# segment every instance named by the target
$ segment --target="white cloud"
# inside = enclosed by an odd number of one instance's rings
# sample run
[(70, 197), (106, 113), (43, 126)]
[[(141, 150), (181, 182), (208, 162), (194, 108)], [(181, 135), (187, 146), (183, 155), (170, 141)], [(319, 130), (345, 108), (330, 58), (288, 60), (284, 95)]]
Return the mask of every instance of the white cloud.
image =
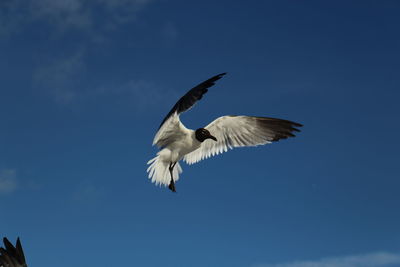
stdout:
[(167, 22), (162, 29), (162, 35), (164, 39), (164, 43), (168, 45), (174, 44), (177, 39), (179, 34), (177, 28), (174, 23), (170, 22)]
[(103, 190), (93, 183), (89, 181), (84, 181), (77, 185), (72, 195), (72, 200), (80, 204), (80, 205), (84, 204), (91, 205), (96, 203), (100, 200), (102, 199), (104, 193)]
[(124, 94), (130, 97), (134, 106), (136, 112), (145, 111), (160, 105), (165, 102), (165, 100), (172, 96), (177, 99), (177, 93), (160, 87), (153, 83), (148, 81), (138, 80), (131, 80), (119, 88), (119, 93)]
[(99, 86), (87, 87), (83, 86), (87, 67), (84, 60), (85, 56), (85, 49), (80, 49), (78, 52), (46, 62), (41, 62), (39, 66), (34, 70), (33, 77), (33, 82), (36, 88), (51, 96), (58, 104), (70, 107), (94, 98), (98, 99), (114, 97), (123, 97), (129, 100), (131, 106), (135, 112), (142, 112), (161, 105), (168, 99), (172, 101), (176, 100), (179, 96), (176, 91), (166, 89), (153, 82), (141, 79), (134, 79), (114, 84), (106, 83)]
[(0, 36), (8, 34), (11, 32), (13, 32), (17, 31), (22, 23), (25, 19), (25, 17), (22, 13), (18, 11), (18, 2), (20, 1), (10, 1), (4, 0), (6, 1), (0, 1)]
[(302, 261), (297, 261), (285, 263), (271, 264), (264, 264), (254, 265), (254, 267), (390, 267), (400, 266), (400, 253), (380, 252), (376, 252), (374, 253), (364, 254), (339, 257), (323, 258), (318, 260)]
[[(54, 35), (49, 38), (49, 43), (61, 36), (67, 36), (71, 33), (82, 33), (74, 36), (79, 36), (79, 42), (71, 47), (62, 47), (50, 56), (46, 54), (38, 56), (37, 65), (33, 70), (32, 79), (35, 88), (49, 95), (59, 104), (70, 106), (93, 97), (126, 95), (132, 102), (132, 106), (138, 111), (147, 110), (149, 105), (153, 106), (162, 103), (163, 99), (177, 95), (173, 92), (164, 90), (151, 82), (139, 79), (121, 82), (113, 85), (107, 84), (99, 86), (93, 84), (87, 85), (87, 67), (86, 60), (90, 59), (86, 52), (99, 42), (109, 41), (108, 37), (110, 32), (122, 25), (136, 20), (138, 12), (156, 0), (25, 0), (0, 0), (0, 32), (7, 33), (23, 32), (33, 21), (37, 27), (43, 24), (45, 30)], [(168, 45), (173, 44), (179, 35), (174, 23), (168, 22), (161, 27), (160, 38), (161, 42)]]
[(11, 193), (15, 191), (17, 187), (16, 172), (14, 169), (5, 169), (0, 171), (0, 194), (4, 194)]
[[(23, 29), (33, 22), (46, 22), (58, 31), (73, 30), (83, 31), (98, 39), (108, 31), (113, 29), (117, 26), (135, 19), (138, 12), (154, 0), (93, 0), (89, 1), (83, 0), (2, 0), (0, 3), (0, 34), (16, 32)], [(99, 15), (93, 10), (97, 10), (102, 15)]]
[(76, 84), (79, 83), (81, 75), (85, 70), (85, 65), (83, 59), (83, 50), (79, 50), (79, 51), (69, 56), (46, 63), (41, 63), (42, 65), (36, 69), (33, 75), (33, 80), (36, 85), (48, 91), (58, 103), (64, 104), (68, 104), (75, 100), (80, 92), (72, 88), (77, 88)]
[(84, 7), (81, 0), (37, 0), (30, 2), (30, 9), (28, 13), (30, 19), (35, 20), (42, 20), (47, 21), (58, 27), (58, 29), (64, 30), (69, 28), (73, 28), (83, 30), (90, 30), (92, 27), (92, 20), (90, 14)]
[(132, 110), (137, 113), (148, 112), (149, 110), (161, 107), (165, 105), (169, 108), (169, 103), (175, 101), (179, 96), (177, 91), (168, 89), (153, 82), (141, 79), (133, 79), (117, 84), (106, 84), (85, 92), (80, 95), (81, 99), (102, 98), (109, 98), (113, 97), (120, 98), (122, 97), (127, 100)]
[(136, 112), (144, 111), (159, 105), (169, 98), (177, 98), (178, 94), (174, 91), (164, 89), (153, 82), (142, 80), (131, 80), (115, 84), (106, 84), (99, 87), (83, 87), (81, 83), (86, 73), (86, 65), (84, 62), (84, 52), (82, 50), (67, 57), (56, 59), (46, 63), (41, 62), (41, 66), (34, 71), (33, 78), (33, 82), (37, 88), (43, 90), (46, 94), (50, 94), (57, 103), (67, 106), (83, 102), (90, 99), (96, 98), (123, 97), (128, 99)]
[(17, 33), (23, 33), (33, 22), (36, 27), (43, 27), (44, 31), (50, 35), (49, 42), (65, 37), (69, 40), (69, 34), (75, 37), (79, 35), (79, 41), (65, 52), (68, 46), (62, 47), (51, 55), (51, 59), (47, 60), (50, 56), (46, 54), (38, 56), (37, 66), (33, 70), (32, 78), (34, 87), (47, 93), (59, 104), (70, 105), (77, 101), (96, 95), (102, 89), (96, 88), (89, 88), (85, 85), (86, 77), (86, 52), (99, 42), (109, 41), (109, 33), (121, 26), (135, 20), (139, 11), (155, 0), (32, 0), (0, 0), (0, 36)]

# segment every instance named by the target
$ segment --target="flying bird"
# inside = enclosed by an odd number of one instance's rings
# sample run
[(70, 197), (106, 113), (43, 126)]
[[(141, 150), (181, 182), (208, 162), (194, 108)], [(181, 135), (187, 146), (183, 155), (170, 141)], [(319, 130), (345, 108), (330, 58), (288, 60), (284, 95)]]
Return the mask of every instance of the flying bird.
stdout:
[(21, 243), (19, 237), (17, 240), (15, 247), (12, 244), (7, 238), (3, 238), (4, 248), (0, 246), (0, 267), (27, 267), (24, 254)]
[(292, 132), (300, 132), (296, 127), (301, 127), (302, 125), (298, 123), (286, 120), (265, 117), (245, 116), (237, 116), (231, 115), (219, 117), (203, 128), (199, 128), (195, 130), (189, 129), (184, 126), (180, 120), (180, 114), (190, 109), (216, 82), (223, 77), (226, 73), (221, 73), (201, 83), (190, 90), (183, 96), (177, 102), (163, 120), (153, 140), (153, 145), (159, 146), (160, 150), (154, 158), (147, 162), (149, 166), (147, 170), (149, 177), (154, 184), (167, 186), (172, 192), (176, 192), (175, 183), (179, 179), (179, 175), (183, 171), (178, 161), (183, 160), (188, 164), (193, 164), (210, 157), (227, 151), (236, 147), (254, 146), (268, 144), (283, 139), (296, 136)]

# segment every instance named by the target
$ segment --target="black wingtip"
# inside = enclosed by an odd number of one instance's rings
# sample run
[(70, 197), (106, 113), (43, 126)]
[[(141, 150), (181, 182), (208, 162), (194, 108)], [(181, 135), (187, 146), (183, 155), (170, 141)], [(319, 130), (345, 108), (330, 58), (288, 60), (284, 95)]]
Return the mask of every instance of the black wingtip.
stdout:
[(220, 79), (228, 73), (225, 72), (223, 73), (219, 73), (221, 74), (216, 75), (212, 78), (210, 79), (213, 79), (215, 81)]
[(271, 141), (276, 142), (274, 141), (278, 141), (281, 139), (286, 139), (291, 137), (295, 137), (294, 131), (295, 132), (300, 132), (300, 129), (294, 128), (297, 127), (302, 127), (303, 125), (299, 123), (287, 120), (281, 119), (272, 118), (264, 117), (254, 117), (256, 118), (258, 123), (259, 123), (269, 131), (273, 132), (274, 136)]
[[(222, 73), (221, 73), (214, 76), (205, 81), (197, 86), (198, 87), (204, 86), (205, 88), (206, 89), (214, 85), (216, 81), (220, 80), (223, 76), (227, 74), (226, 72)], [(204, 91), (207, 92), (207, 91), (208, 90)]]
[[(292, 122), (293, 126), (298, 127), (303, 127), (303, 124), (294, 122)], [(301, 130), (296, 129), (299, 131)]]
[(199, 86), (203, 85), (206, 88), (213, 86), (215, 83), (217, 81), (223, 77), (223, 76), (227, 74), (226, 72), (222, 73), (221, 73), (214, 76), (210, 78), (202, 83), (197, 86)]

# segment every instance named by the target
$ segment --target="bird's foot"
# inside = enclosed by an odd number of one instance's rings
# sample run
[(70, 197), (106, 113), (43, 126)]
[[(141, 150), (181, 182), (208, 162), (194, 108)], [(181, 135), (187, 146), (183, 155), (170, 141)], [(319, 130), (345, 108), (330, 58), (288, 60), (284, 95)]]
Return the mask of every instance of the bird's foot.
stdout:
[(172, 179), (168, 187), (172, 192), (176, 192), (175, 185), (174, 181)]

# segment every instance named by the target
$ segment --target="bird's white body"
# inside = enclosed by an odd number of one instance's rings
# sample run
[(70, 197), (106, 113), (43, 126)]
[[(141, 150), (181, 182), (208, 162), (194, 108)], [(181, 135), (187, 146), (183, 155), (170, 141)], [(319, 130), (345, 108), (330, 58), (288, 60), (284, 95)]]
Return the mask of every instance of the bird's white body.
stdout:
[(169, 146), (165, 148), (160, 151), (160, 152), (165, 155), (165, 160), (167, 160), (170, 162), (177, 162), (183, 159), (184, 156), (196, 150), (201, 146), (201, 142), (198, 141), (195, 137), (195, 131), (190, 129), (186, 129), (184, 132), (184, 137), (179, 140), (177, 140), (168, 145)]
[(150, 165), (147, 170), (154, 183), (162, 185), (169, 185), (170, 181), (169, 172), (169, 167), (171, 163), (177, 163), (173, 171), (174, 180), (177, 181), (182, 170), (178, 162), (183, 159), (184, 156), (196, 150), (201, 146), (201, 142), (196, 139), (194, 130), (188, 129), (181, 123), (178, 116), (174, 114), (168, 121), (158, 132), (154, 139), (153, 143), (156, 144), (163, 143), (162, 149), (158, 152), (156, 157), (152, 159), (147, 163)]

